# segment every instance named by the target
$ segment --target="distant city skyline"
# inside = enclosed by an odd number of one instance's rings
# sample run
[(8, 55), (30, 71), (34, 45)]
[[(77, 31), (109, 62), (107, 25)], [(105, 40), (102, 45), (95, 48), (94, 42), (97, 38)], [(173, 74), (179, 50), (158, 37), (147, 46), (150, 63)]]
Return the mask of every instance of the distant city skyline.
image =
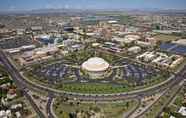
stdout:
[(0, 5), (0, 11), (5, 11), (24, 10), (43, 9), (55, 8), (56, 9), (64, 8), (69, 9), (155, 9), (153, 8), (160, 9), (186, 9), (186, 0), (173, 0), (175, 1), (169, 0), (1, 0)]

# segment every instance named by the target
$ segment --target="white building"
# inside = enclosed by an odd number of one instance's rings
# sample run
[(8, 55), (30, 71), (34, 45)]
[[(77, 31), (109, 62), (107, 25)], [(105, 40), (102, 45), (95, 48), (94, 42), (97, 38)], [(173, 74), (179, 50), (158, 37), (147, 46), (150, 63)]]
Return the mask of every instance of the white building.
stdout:
[(179, 40), (171, 42), (174, 43), (181, 45), (185, 45), (186, 47), (186, 39), (181, 39)]
[(86, 61), (82, 64), (82, 69), (86, 72), (87, 72), (89, 76), (93, 79), (102, 78), (108, 69), (109, 67), (109, 63), (104, 60), (104, 59), (98, 57), (95, 57), (91, 58)]
[(133, 35), (129, 34), (131, 35), (126, 35), (125, 37), (126, 39), (130, 39), (133, 40), (131, 39), (135, 40), (139, 40), (141, 37), (138, 35)]
[(161, 67), (165, 67), (165, 68), (169, 67), (171, 69), (175, 68), (175, 67), (183, 62), (184, 58), (182, 56), (178, 55), (168, 55), (164, 53), (158, 52), (146, 52), (136, 57), (136, 59), (144, 62), (148, 62), (154, 65)]
[(137, 40), (136, 44), (142, 47), (152, 47), (153, 46), (150, 42), (138, 41)]
[(21, 118), (21, 113), (19, 112), (14, 113), (16, 114), (16, 118)]
[(113, 20), (109, 20), (108, 23), (110, 24), (114, 24), (118, 22), (119, 21)]
[(183, 106), (179, 109), (178, 113), (180, 113), (184, 116), (186, 116), (186, 107), (183, 107)]
[(10, 110), (6, 110), (5, 112), (5, 110), (1, 110), (0, 113), (0, 118), (8, 118), (12, 116), (11, 111)]
[(16, 105), (12, 105), (11, 108), (12, 109), (22, 108), (22, 104), (14, 104)]
[(128, 50), (129, 53), (136, 53), (134, 54), (141, 52), (141, 47), (137, 46), (132, 46), (134, 47), (130, 47)]
[(35, 62), (39, 60), (44, 60), (52, 58), (53, 57), (51, 56), (59, 51), (59, 48), (58, 47), (53, 45), (48, 45), (50, 46), (35, 49), (31, 51), (24, 52), (19, 59), (20, 64), (22, 65), (29, 64), (33, 62)]
[(11, 54), (18, 53), (22, 51), (26, 51), (35, 49), (37, 47), (34, 45), (26, 45), (16, 48), (7, 49), (6, 51), (10, 53)]

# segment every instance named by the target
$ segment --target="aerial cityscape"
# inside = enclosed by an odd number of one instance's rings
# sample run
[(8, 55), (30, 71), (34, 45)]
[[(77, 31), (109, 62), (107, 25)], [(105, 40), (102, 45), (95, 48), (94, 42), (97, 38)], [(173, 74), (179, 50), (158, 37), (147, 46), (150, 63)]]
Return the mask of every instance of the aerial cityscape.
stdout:
[(34, 0), (30, 1), (20, 0), (1, 0), (0, 3), (0, 118), (186, 118), (186, 0), (177, 0), (173, 1), (167, 0), (77, 0)]

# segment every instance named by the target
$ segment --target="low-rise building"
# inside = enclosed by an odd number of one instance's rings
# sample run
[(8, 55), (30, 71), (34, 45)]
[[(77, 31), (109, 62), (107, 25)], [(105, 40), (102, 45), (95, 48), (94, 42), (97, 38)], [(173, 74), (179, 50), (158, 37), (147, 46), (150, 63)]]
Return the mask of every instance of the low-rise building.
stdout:
[(171, 68), (172, 69), (174, 68), (183, 62), (184, 58), (182, 56), (178, 55), (168, 55), (164, 53), (158, 52), (146, 52), (136, 57), (136, 59), (141, 61), (150, 63), (156, 66), (167, 68)]
[(136, 53), (134, 54), (141, 52), (141, 47), (137, 46), (132, 46), (134, 47), (130, 47), (128, 50), (129, 53)]
[(150, 42), (138, 41), (136, 41), (136, 44), (142, 47), (146, 48), (147, 47), (148, 48), (153, 46)]
[(84, 49), (84, 45), (80, 44), (76, 44), (71, 46), (67, 49), (72, 52), (75, 51), (81, 50)]
[(16, 112), (16, 114), (15, 112), (16, 118), (21, 118), (21, 113), (20, 112)]
[(7, 49), (6, 51), (11, 54), (20, 53), (21, 51), (25, 52), (23, 51), (27, 51), (35, 49), (37, 47), (34, 45), (23, 45), (23, 46), (16, 48)]
[(21, 65), (25, 65), (26, 63), (26, 65), (37, 61), (39, 60), (43, 60), (47, 59), (52, 58), (51, 54), (52, 55), (58, 52), (59, 50), (59, 48), (57, 46), (51, 45), (52, 46), (48, 45), (50, 46), (39, 48), (37, 48), (31, 51), (24, 52), (19, 59), (19, 61)]
[(171, 42), (176, 44), (180, 45), (185, 45), (186, 47), (186, 39), (181, 39), (179, 40)]
[(149, 38), (145, 38), (145, 42), (147, 42), (151, 44), (153, 46), (155, 46), (157, 43), (157, 39), (156, 39), (152, 37), (147, 37)]
[(13, 109), (22, 108), (24, 106), (21, 104), (14, 104), (16, 105), (12, 105), (11, 107), (12, 111)]
[(186, 116), (186, 107), (183, 107), (183, 106), (179, 109), (178, 113), (181, 113), (181, 115)]
[(1, 110), (0, 113), (0, 118), (8, 118), (12, 116), (11, 111), (9, 110)]

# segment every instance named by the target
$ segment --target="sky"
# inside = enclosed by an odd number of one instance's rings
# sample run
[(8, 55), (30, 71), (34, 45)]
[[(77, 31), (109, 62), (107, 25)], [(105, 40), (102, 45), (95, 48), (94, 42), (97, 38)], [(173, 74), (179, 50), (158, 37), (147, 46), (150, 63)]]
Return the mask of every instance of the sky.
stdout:
[(73, 8), (78, 9), (152, 9), (156, 8), (161, 9), (186, 9), (186, 0), (0, 0), (0, 11), (20, 10), (28, 10), (37, 9), (56, 8), (65, 8), (69, 9)]

